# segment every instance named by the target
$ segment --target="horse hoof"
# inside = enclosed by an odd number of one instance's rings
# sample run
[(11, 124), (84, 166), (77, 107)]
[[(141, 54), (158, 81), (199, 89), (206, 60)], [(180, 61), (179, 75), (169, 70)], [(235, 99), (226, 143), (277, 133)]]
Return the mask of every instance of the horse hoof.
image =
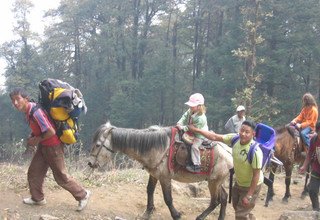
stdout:
[(145, 211), (141, 217), (141, 219), (146, 220), (150, 219), (155, 210), (154, 206), (153, 208), (148, 210), (149, 209), (145, 210)]
[(306, 198), (307, 194), (303, 194), (305, 193), (301, 194), (300, 198), (302, 199), (302, 200)]
[(288, 198), (283, 198), (282, 201), (283, 203), (287, 204), (288, 202)]
[(173, 218), (174, 220), (178, 220), (181, 219), (181, 213), (179, 211)]

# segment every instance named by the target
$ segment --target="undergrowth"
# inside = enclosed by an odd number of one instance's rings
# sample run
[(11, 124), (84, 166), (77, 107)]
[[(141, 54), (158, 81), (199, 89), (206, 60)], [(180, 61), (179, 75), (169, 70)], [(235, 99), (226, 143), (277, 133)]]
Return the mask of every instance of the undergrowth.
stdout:
[[(82, 150), (82, 148), (76, 148), (73, 146), (69, 146), (65, 148), (65, 158), (66, 166), (70, 175), (85, 187), (97, 187), (106, 186), (110, 184), (118, 184), (131, 182), (141, 182), (146, 183), (148, 178), (147, 172), (141, 169), (141, 165), (137, 162), (131, 160), (123, 155), (117, 154), (112, 162), (105, 167), (93, 170), (87, 165), (88, 161), (87, 153)], [(25, 152), (21, 150), (21, 144), (16, 152), (12, 153), (13, 158), (8, 158), (4, 161), (0, 163), (0, 189), (3, 190), (10, 189), (19, 192), (28, 190), (27, 175), (28, 167), (32, 158), (32, 152)], [(45, 179), (45, 187), (52, 190), (61, 188), (55, 181), (50, 168)]]

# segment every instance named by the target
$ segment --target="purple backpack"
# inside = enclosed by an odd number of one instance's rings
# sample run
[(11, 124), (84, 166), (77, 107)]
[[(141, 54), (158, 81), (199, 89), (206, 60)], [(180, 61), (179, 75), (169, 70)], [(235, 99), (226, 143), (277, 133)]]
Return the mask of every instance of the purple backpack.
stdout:
[[(273, 128), (264, 124), (260, 123), (258, 123), (255, 129), (255, 136), (254, 141), (251, 145), (248, 154), (247, 159), (248, 157), (248, 161), (251, 165), (254, 155), (254, 154), (258, 147), (260, 148), (263, 154), (262, 168), (263, 168), (269, 165), (272, 155), (275, 142), (275, 132)], [(236, 136), (232, 138), (231, 143), (231, 147), (233, 147), (235, 143), (240, 139), (239, 134), (236, 135)]]

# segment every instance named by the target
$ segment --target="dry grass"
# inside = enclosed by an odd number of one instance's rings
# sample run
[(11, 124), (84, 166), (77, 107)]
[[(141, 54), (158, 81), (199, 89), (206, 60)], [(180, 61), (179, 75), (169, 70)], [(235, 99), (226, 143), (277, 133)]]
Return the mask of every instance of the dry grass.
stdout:
[(28, 186), (26, 180), (26, 166), (19, 166), (8, 163), (4, 163), (0, 164), (0, 177), (1, 175), (0, 188), (1, 190), (10, 189), (14, 190), (18, 192), (19, 191), (25, 190)]
[[(146, 171), (142, 170), (140, 165), (131, 161), (129, 161), (131, 168), (121, 170), (116, 168), (115, 164), (110, 164), (104, 171), (103, 169), (97, 170), (93, 170), (87, 166), (87, 158), (84, 154), (75, 160), (68, 157), (66, 157), (67, 168), (70, 175), (74, 178), (78, 180), (86, 187), (98, 187), (107, 185), (115, 183), (117, 184), (122, 183), (137, 182), (141, 182), (146, 183), (148, 179), (148, 175)], [(0, 163), (0, 189), (3, 190), (10, 189), (19, 192), (23, 191), (28, 189), (27, 176), (27, 172), (30, 161), (30, 159), (23, 162), (15, 163), (8, 162)], [(45, 182), (46, 187), (50, 189), (59, 189), (60, 187), (56, 183), (52, 174), (51, 170), (49, 168)]]

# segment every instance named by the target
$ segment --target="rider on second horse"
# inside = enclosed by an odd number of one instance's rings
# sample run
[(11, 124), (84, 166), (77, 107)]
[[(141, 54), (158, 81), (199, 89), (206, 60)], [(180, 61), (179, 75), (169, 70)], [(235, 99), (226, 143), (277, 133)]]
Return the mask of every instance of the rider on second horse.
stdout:
[[(302, 109), (300, 113), (297, 117), (293, 119), (289, 125), (292, 126), (299, 131), (300, 131), (302, 139), (305, 145), (309, 148), (310, 144), (310, 136), (309, 138), (310, 133), (314, 132), (315, 130), (315, 126), (318, 119), (318, 109), (317, 104), (314, 97), (309, 93), (307, 93), (303, 95), (302, 100)], [(295, 133), (295, 136), (300, 137), (299, 133)]]

